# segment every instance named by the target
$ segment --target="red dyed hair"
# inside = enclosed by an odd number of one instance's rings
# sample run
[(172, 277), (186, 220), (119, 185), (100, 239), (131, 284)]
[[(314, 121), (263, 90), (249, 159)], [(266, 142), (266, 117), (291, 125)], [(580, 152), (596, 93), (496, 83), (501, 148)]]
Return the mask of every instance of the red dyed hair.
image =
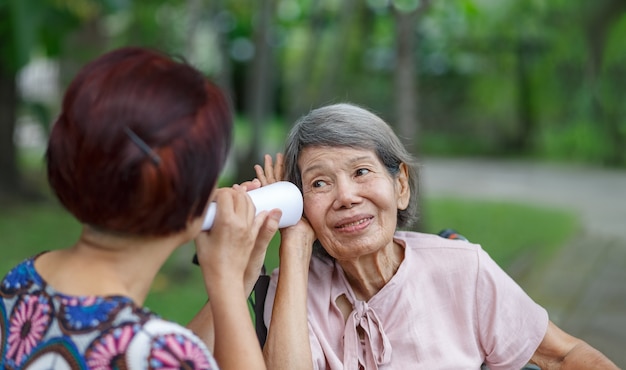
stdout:
[(164, 235), (184, 229), (190, 219), (201, 215), (226, 160), (231, 141), (232, 117), (230, 106), (223, 93), (197, 70), (183, 62), (179, 62), (157, 51), (139, 48), (121, 48), (105, 54), (84, 67), (69, 86), (64, 97), (61, 113), (52, 129), (46, 154), (48, 177), (51, 186), (62, 203), (80, 222), (111, 231), (143, 235)]

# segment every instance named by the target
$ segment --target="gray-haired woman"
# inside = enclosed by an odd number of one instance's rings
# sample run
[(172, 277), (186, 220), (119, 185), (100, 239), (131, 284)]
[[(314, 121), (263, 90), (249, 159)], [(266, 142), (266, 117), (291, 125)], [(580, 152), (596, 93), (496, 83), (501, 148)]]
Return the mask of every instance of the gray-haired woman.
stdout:
[(484, 363), (491, 369), (520, 369), (530, 361), (544, 368), (617, 368), (607, 358), (584, 342), (563, 332), (550, 321), (546, 311), (532, 300), (478, 245), (400, 229), (416, 218), (418, 177), (416, 163), (387, 124), (368, 110), (349, 104), (336, 104), (313, 110), (296, 122), (288, 137), (284, 157), (277, 154), (276, 163), (266, 155), (264, 167), (254, 166), (263, 185), (283, 178), (298, 185), (304, 196), (304, 218), (297, 225), (281, 230), (280, 267), (273, 275), (267, 302), (265, 319), (269, 329), (264, 351), (268, 367), (274, 369), (479, 369)]

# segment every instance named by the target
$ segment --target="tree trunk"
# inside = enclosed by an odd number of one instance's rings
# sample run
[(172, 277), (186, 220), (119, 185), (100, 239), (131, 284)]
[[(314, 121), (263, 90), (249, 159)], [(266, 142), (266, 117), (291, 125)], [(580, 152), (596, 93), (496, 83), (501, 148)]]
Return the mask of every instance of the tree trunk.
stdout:
[(391, 7), (396, 24), (396, 48), (395, 53), (396, 63), (394, 71), (394, 94), (396, 127), (398, 134), (404, 141), (410, 151), (416, 155), (420, 152), (420, 136), (419, 107), (417, 63), (415, 56), (418, 42), (417, 37), (418, 25), (422, 16), (429, 8), (432, 0), (421, 0), (418, 6), (411, 10), (402, 10), (392, 5)]
[(394, 16), (396, 23), (396, 38), (394, 82), (395, 123), (398, 134), (410, 151), (416, 154), (419, 150), (419, 136), (417, 78), (416, 73), (416, 62), (414, 55), (417, 41), (416, 38), (416, 28), (418, 17), (418, 11), (403, 12), (394, 8)]
[(233, 66), (228, 51), (228, 38), (227, 33), (228, 31), (224, 25), (219, 23), (224, 22), (219, 12), (226, 11), (226, 4), (221, 0), (213, 0), (208, 2), (209, 12), (212, 22), (212, 27), (216, 35), (217, 41), (216, 43), (219, 51), (220, 67), (221, 67), (213, 77), (214, 81), (218, 84), (227, 96), (232, 100), (233, 110), (236, 107), (235, 96), (232, 78), (233, 78)]
[(238, 160), (236, 182), (242, 182), (252, 179), (254, 175), (253, 165), (260, 162), (264, 153), (261, 143), (264, 139), (264, 128), (269, 118), (269, 113), (275, 98), (274, 85), (273, 81), (274, 77), (273, 49), (271, 42), (273, 35), (272, 24), (276, 6), (276, 0), (266, 0), (258, 2), (260, 8), (258, 14), (253, 36), (255, 49), (255, 54), (249, 69), (248, 80), (248, 94), (246, 112), (252, 127), (251, 144)]
[(95, 17), (83, 23), (79, 28), (67, 35), (64, 41), (63, 47), (64, 51), (60, 54), (59, 63), (60, 68), (59, 75), (60, 85), (63, 91), (71, 82), (79, 70), (88, 62), (106, 50), (107, 39), (102, 30), (100, 17)]
[[(593, 117), (599, 122), (603, 123), (605, 134), (609, 138), (610, 152), (606, 161), (612, 165), (625, 164), (626, 156), (624, 148), (626, 144), (626, 136), (620, 127), (623, 117), (613, 112), (616, 108), (609, 107), (604, 104), (599, 90), (601, 72), (606, 41), (611, 30), (626, 11), (626, 2), (622, 0), (604, 0), (599, 2), (595, 11), (590, 13), (586, 27), (587, 35), (587, 42), (589, 49), (589, 57), (587, 65), (587, 80), (592, 96)], [(612, 80), (605, 83), (620, 83)]]
[(185, 44), (185, 54), (188, 60), (195, 64), (196, 60), (196, 54), (195, 50), (196, 44), (196, 39), (198, 31), (198, 27), (200, 22), (202, 0), (187, 0), (187, 28)]
[(324, 64), (324, 73), (321, 79), (321, 84), (317, 95), (314, 100), (317, 105), (335, 100), (340, 93), (343, 97), (343, 92), (338, 90), (338, 87), (342, 86), (342, 76), (343, 68), (346, 64), (346, 55), (348, 55), (350, 32), (355, 16), (355, 0), (343, 0), (339, 13), (335, 21), (336, 25), (336, 29), (333, 35), (330, 35), (332, 41), (328, 55), (332, 62)]
[(0, 199), (4, 198), (8, 199), (20, 192), (21, 179), (17, 164), (17, 149), (14, 140), (14, 134), (16, 118), (16, 109), (18, 102), (16, 80), (16, 74), (8, 72), (0, 65), (0, 113), (0, 153)]
[[(417, 62), (415, 56), (417, 44), (417, 28), (419, 20), (430, 4), (430, 0), (422, 0), (416, 9), (408, 11), (403, 11), (392, 5), (392, 9), (396, 23), (396, 62), (394, 76), (394, 91), (396, 130), (401, 139), (405, 142), (406, 147), (414, 156), (419, 157), (420, 147), (420, 126), (418, 117), (419, 111), (418, 85), (417, 76)], [(424, 230), (425, 221), (420, 217), (413, 229), (420, 231)], [(419, 202), (419, 213), (423, 215), (423, 202)], [(419, 196), (423, 198), (423, 193)]]
[(290, 67), (299, 69), (291, 79), (293, 81), (285, 98), (287, 102), (287, 119), (289, 125), (302, 115), (307, 113), (310, 108), (313, 101), (312, 86), (314, 82), (313, 78), (317, 58), (322, 42), (320, 42), (323, 34), (325, 18), (321, 11), (321, 1), (314, 1), (311, 5), (310, 16), (308, 17), (309, 33), (306, 43), (304, 55), (299, 64)]
[(516, 152), (529, 152), (532, 147), (534, 138), (536, 131), (536, 124), (532, 101), (532, 93), (531, 74), (529, 70), (529, 59), (533, 51), (530, 43), (523, 39), (517, 41), (516, 54), (516, 76), (518, 88), (517, 101), (517, 106), (519, 122), (519, 128), (512, 140), (507, 147), (511, 147)]

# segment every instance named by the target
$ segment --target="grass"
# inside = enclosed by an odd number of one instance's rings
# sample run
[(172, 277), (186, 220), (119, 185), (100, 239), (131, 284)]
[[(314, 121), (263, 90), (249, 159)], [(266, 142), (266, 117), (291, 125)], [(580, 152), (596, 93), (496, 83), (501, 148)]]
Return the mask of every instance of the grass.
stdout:
[[(429, 199), (424, 203), (423, 212), (427, 222), (424, 226), (426, 231), (435, 233), (444, 228), (454, 228), (471, 240), (480, 243), (500, 265), (507, 269), (521, 254), (532, 254), (537, 261), (547, 258), (578, 231), (578, 221), (573, 215), (559, 210), (538, 208), (520, 204), (471, 201), (456, 199)], [(0, 215), (0, 250), (2, 257), (0, 261), (0, 275), (4, 275), (13, 266), (24, 258), (42, 251), (67, 247), (75, 241), (80, 231), (80, 225), (60, 207), (50, 203), (35, 204), (3, 209)], [(190, 263), (194, 251), (192, 245), (185, 245), (173, 254), (155, 280), (145, 305), (167, 318), (185, 324), (207, 300), (199, 269)], [(269, 272), (278, 265), (278, 235), (273, 241), (268, 251), (266, 262)]]
[(39, 204), (24, 206), (12, 206), (8, 208), (3, 208), (0, 214), (0, 249), (2, 257), (0, 261), (0, 275), (4, 275), (11, 267), (25, 258), (42, 251), (66, 247), (79, 237), (80, 225), (66, 212), (56, 205), (48, 204)]
[(557, 209), (540, 207), (517, 203), (489, 202), (447, 198), (427, 199), (422, 210), (427, 221), (425, 228), (428, 232), (435, 233), (445, 228), (453, 228), (473, 242), (480, 244), (500, 266), (507, 269), (522, 255), (532, 255), (536, 261), (546, 260), (561, 246), (576, 234), (579, 229), (579, 222), (576, 216), (570, 212)]

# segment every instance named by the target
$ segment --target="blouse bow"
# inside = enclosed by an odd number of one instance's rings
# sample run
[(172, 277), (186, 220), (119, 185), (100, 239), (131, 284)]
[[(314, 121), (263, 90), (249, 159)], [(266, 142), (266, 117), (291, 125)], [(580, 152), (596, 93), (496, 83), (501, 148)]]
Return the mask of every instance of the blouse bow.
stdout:
[(390, 363), (392, 350), (390, 342), (375, 311), (362, 301), (356, 301), (354, 305), (354, 309), (347, 320), (344, 332), (344, 360), (343, 364), (345, 369), (359, 369), (359, 362), (363, 365), (365, 369), (378, 369), (379, 365), (384, 365)]

